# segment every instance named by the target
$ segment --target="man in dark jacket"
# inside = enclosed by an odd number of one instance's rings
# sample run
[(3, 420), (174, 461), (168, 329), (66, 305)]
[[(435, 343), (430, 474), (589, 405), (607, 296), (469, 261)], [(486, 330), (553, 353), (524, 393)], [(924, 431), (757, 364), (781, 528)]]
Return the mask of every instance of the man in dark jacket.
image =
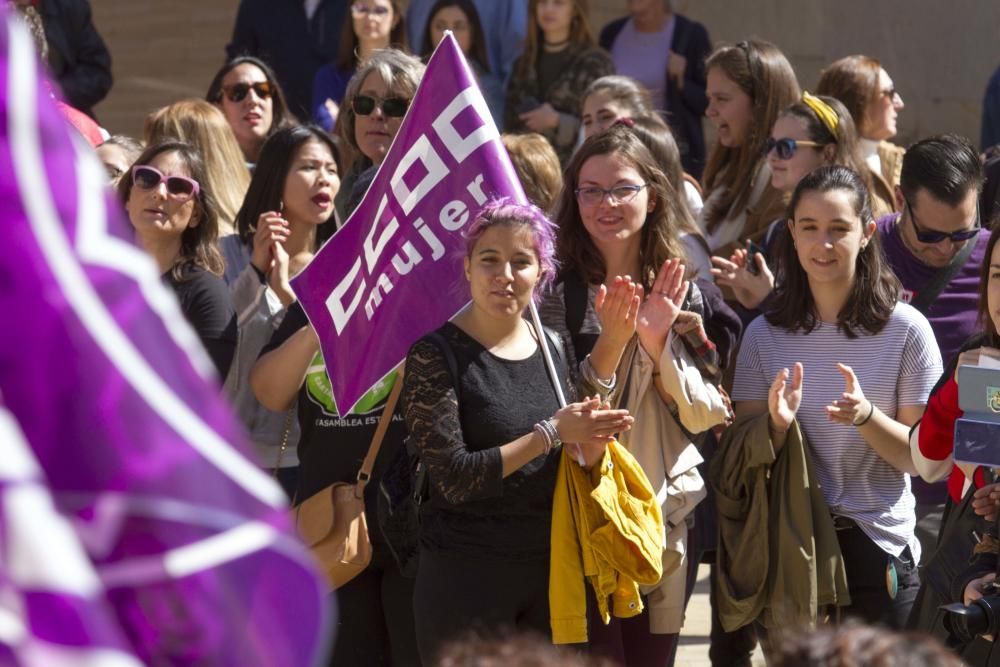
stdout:
[(262, 59), (272, 67), (285, 94), (289, 109), (300, 119), (311, 118), (312, 83), (318, 68), (336, 58), (341, 29), (350, 3), (344, 0), (241, 0), (238, 11), (231, 41), (226, 48), (228, 58), (249, 54)]
[[(108, 93), (112, 87), (111, 56), (104, 42), (93, 24), (90, 3), (86, 0), (41, 0), (33, 4), (42, 21), (47, 47), (47, 58), (53, 80), (58, 83), (64, 101), (71, 106), (93, 117), (93, 109)], [(17, 4), (31, 4), (25, 0)]]
[(600, 45), (611, 53), (618, 73), (632, 77), (644, 85), (650, 91), (654, 108), (663, 111), (678, 144), (684, 169), (697, 178), (701, 177), (705, 160), (705, 141), (701, 122), (707, 106), (705, 60), (712, 48), (707, 31), (703, 25), (671, 11), (666, 0), (628, 0), (629, 16), (613, 21), (604, 27), (600, 35)]

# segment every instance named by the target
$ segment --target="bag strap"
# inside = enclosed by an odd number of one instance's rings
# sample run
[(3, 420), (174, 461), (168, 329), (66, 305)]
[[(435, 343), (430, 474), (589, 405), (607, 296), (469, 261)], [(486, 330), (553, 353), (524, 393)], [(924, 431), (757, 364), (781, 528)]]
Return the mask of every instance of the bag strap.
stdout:
[(380, 448), (392, 419), (393, 414), (401, 392), (406, 365), (402, 364), (397, 369), (397, 375), (396, 380), (384, 406), (379, 422), (367, 453), (357, 476), (357, 483), (355, 489), (355, 498), (362, 498), (365, 487), (370, 480), (372, 470)]
[(953, 258), (949, 265), (938, 270), (910, 303), (914, 308), (926, 316), (926, 311), (935, 300), (947, 284), (956, 276), (958, 272), (966, 263), (978, 242), (978, 236), (968, 240), (963, 248)]

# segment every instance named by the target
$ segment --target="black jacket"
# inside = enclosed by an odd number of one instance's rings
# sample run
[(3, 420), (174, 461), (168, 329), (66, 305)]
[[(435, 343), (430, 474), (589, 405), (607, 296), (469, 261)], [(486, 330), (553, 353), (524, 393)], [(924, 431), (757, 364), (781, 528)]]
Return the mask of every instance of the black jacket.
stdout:
[(112, 87), (111, 56), (104, 42), (93, 24), (90, 3), (86, 0), (45, 0), (38, 5), (49, 49), (48, 59), (53, 78), (60, 86), (65, 103), (93, 117), (93, 107), (105, 97)]
[(231, 41), (226, 47), (228, 58), (244, 55), (257, 56), (272, 67), (286, 97), (290, 111), (300, 119), (311, 118), (312, 85), (315, 74), (321, 66), (334, 60), (337, 54), (341, 29), (350, 3), (345, 0), (322, 0), (312, 18), (307, 20), (303, 0), (240, 0)]
[[(675, 25), (671, 50), (685, 58), (687, 62), (684, 74), (684, 86), (680, 90), (673, 79), (665, 71), (666, 87), (666, 119), (672, 130), (679, 147), (684, 170), (699, 180), (704, 167), (706, 152), (704, 135), (701, 123), (708, 103), (705, 91), (706, 81), (705, 61), (711, 51), (709, 36), (704, 26), (681, 15), (674, 14)], [(629, 18), (625, 17), (611, 22), (602, 29), (599, 40), (601, 46), (610, 52), (618, 35)]]

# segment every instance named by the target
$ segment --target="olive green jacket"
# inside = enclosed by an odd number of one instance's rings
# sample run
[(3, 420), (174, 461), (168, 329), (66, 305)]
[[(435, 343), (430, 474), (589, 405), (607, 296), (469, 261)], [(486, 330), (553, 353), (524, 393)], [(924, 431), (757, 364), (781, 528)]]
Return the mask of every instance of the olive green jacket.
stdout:
[(740, 419), (727, 430), (709, 468), (709, 481), (716, 493), (719, 527), (717, 596), (720, 619), (727, 632), (757, 621), (767, 628), (798, 626), (822, 619), (827, 607), (850, 605), (846, 573), (832, 519), (816, 478), (806, 442), (796, 421), (788, 432), (785, 444), (776, 455), (771, 442), (767, 414)]

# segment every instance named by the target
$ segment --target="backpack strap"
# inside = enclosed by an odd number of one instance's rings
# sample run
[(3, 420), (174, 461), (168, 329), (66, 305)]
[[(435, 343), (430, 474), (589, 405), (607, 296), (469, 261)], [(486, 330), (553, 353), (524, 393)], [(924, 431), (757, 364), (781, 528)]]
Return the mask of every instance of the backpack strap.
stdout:
[(576, 272), (569, 272), (563, 275), (562, 283), (565, 312), (565, 320), (575, 355), (577, 359), (583, 359), (592, 349), (598, 338), (597, 334), (581, 333), (589, 301), (589, 288)]
[(558, 358), (564, 365), (568, 366), (568, 361), (564, 345), (561, 337), (553, 331), (543, 326), (544, 335), (548, 342), (550, 348), (554, 349)]
[(427, 336), (428, 340), (442, 353), (451, 377), (452, 385), (456, 393), (456, 397), (460, 402), (460, 388), (458, 368), (458, 363), (450, 344), (438, 330), (430, 332)]

